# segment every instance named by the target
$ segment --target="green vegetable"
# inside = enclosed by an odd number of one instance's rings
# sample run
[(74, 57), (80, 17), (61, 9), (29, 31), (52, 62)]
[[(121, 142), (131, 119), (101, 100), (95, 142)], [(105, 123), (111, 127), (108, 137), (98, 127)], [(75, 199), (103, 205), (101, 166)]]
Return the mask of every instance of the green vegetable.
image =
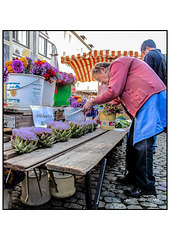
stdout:
[(131, 121), (130, 123), (129, 121), (117, 118), (116, 117), (116, 122), (115, 127), (118, 128), (127, 128), (131, 125)]

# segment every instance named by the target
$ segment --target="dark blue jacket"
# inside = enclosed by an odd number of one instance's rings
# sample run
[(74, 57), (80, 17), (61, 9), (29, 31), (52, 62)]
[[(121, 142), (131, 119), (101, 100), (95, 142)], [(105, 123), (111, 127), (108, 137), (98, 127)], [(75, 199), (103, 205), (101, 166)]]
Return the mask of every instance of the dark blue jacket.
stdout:
[[(165, 84), (166, 85), (167, 85), (166, 72), (166, 59), (165, 55), (162, 54), (160, 49), (153, 49), (155, 50), (150, 50), (146, 55), (144, 59), (144, 60), (157, 74), (162, 80)], [(163, 61), (162, 59), (163, 57)]]

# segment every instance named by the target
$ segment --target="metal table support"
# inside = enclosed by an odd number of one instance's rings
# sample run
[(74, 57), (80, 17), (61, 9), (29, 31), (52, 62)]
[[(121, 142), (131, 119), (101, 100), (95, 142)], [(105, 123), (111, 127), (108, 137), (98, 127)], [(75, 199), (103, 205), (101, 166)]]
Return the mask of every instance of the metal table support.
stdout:
[[(91, 169), (85, 176), (85, 193), (86, 209), (92, 209), (96, 210), (98, 207), (100, 196), (102, 186), (105, 170), (107, 159), (106, 157), (101, 160), (101, 165), (100, 169), (99, 178), (96, 190), (94, 201), (92, 201), (92, 192), (91, 175)], [(42, 165), (37, 168), (42, 169), (46, 169), (47, 171), (47, 167), (44, 165)]]
[(85, 179), (86, 195), (86, 209), (92, 209), (96, 210), (98, 207), (100, 196), (102, 185), (103, 180), (104, 176), (105, 170), (107, 159), (106, 157), (101, 160), (101, 166), (99, 176), (99, 178), (96, 191), (95, 196), (93, 203), (92, 202), (92, 196), (91, 179), (91, 171), (90, 171), (85, 175)]

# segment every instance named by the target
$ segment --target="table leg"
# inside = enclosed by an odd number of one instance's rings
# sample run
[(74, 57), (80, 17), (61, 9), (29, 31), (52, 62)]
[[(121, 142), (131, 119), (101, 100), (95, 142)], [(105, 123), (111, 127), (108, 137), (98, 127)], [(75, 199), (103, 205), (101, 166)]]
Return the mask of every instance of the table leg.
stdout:
[(98, 207), (100, 196), (102, 185), (103, 180), (104, 176), (105, 170), (107, 159), (108, 158), (103, 158), (101, 164), (100, 172), (99, 174), (99, 178), (96, 191), (95, 198), (93, 204), (92, 209), (97, 209)]

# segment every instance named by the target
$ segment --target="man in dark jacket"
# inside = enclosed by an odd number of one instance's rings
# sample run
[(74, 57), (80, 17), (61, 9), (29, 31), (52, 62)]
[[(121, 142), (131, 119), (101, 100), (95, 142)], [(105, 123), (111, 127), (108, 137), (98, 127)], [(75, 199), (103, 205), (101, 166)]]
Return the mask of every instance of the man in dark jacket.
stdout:
[(166, 59), (165, 55), (162, 54), (160, 49), (156, 49), (156, 45), (154, 41), (150, 39), (149, 39), (145, 41), (144, 41), (141, 46), (141, 52), (145, 55), (144, 60), (157, 74), (165, 84), (167, 87), (167, 82), (166, 65)]
[[(165, 55), (162, 54), (160, 49), (156, 49), (156, 45), (154, 41), (150, 39), (148, 39), (143, 42), (141, 46), (141, 52), (145, 55), (144, 60), (157, 74), (160, 78), (165, 84), (167, 87), (167, 81), (166, 64), (166, 59)], [(156, 142), (157, 136), (155, 136), (154, 138), (153, 149), (152, 147), (153, 153), (155, 153), (156, 147)]]

